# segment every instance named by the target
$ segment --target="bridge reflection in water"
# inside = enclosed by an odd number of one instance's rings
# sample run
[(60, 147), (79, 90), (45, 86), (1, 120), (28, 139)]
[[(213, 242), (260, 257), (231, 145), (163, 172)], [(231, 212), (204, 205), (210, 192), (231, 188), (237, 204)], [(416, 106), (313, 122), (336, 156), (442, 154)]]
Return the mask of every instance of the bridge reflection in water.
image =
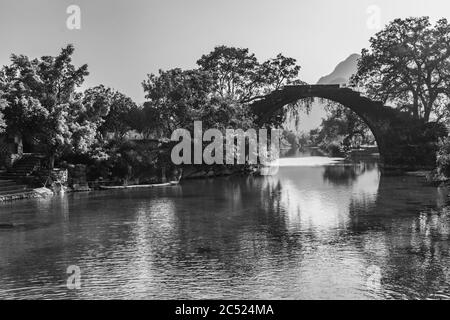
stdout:
[[(179, 186), (159, 189), (76, 194), (48, 201), (29, 201), (1, 206), (1, 219), (19, 225), (16, 230), (0, 230), (0, 297), (95, 298), (373, 298), (450, 298), (449, 211), (446, 202), (447, 190), (428, 186), (419, 178), (405, 176), (393, 177), (381, 176), (376, 163), (306, 166), (302, 158), (302, 166), (289, 165), (280, 168), (278, 175), (266, 177), (241, 177), (186, 181)], [(74, 264), (82, 268), (82, 290), (70, 291), (65, 288), (66, 267)], [(369, 285), (375, 269), (380, 276), (378, 285)]]

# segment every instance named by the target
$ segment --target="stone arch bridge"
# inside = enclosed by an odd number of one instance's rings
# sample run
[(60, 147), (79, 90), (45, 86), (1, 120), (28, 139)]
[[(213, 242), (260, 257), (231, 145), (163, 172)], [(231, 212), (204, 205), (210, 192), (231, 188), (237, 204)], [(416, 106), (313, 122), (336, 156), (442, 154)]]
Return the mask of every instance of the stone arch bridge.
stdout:
[(294, 86), (287, 86), (275, 91), (252, 103), (251, 107), (262, 125), (286, 105), (307, 98), (321, 98), (337, 102), (355, 112), (368, 126), (374, 135), (377, 142), (380, 154), (380, 163), (385, 167), (412, 169), (434, 167), (436, 159), (437, 143), (439, 137), (446, 134), (445, 129), (436, 130), (435, 123), (425, 123), (414, 118), (410, 115), (388, 106), (384, 106), (382, 102), (374, 101), (349, 88), (338, 85), (296, 85)]

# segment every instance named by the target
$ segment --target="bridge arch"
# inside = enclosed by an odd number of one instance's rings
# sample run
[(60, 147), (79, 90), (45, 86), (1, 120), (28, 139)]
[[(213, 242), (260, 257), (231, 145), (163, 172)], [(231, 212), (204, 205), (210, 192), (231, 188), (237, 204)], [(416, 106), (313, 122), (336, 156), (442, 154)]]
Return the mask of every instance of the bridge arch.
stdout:
[(438, 136), (428, 129), (429, 125), (412, 117), (408, 114), (387, 106), (384, 106), (382, 102), (372, 100), (351, 89), (337, 85), (296, 85), (294, 86), (286, 86), (267, 95), (251, 104), (252, 111), (256, 114), (261, 125), (268, 121), (273, 115), (286, 105), (307, 98), (322, 98), (336, 102), (352, 110), (367, 124), (376, 139), (380, 154), (380, 162), (386, 167), (419, 168), (435, 166), (435, 158)]

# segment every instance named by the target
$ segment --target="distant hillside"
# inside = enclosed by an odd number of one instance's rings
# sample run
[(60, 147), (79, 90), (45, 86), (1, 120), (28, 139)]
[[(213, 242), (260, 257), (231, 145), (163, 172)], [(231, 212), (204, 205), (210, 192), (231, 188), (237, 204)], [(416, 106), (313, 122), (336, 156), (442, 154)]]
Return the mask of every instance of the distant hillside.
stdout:
[(357, 62), (360, 57), (360, 54), (352, 54), (344, 61), (339, 63), (336, 67), (332, 73), (319, 79), (318, 84), (347, 84), (350, 78), (357, 70)]
[[(348, 58), (337, 65), (333, 72), (328, 75), (321, 78), (320, 79), (317, 84), (347, 84), (350, 78), (357, 70), (357, 61), (360, 57), (360, 54), (351, 54)], [(299, 126), (298, 127), (292, 119), (288, 120), (286, 124), (286, 129), (296, 132), (300, 131), (307, 132), (312, 129), (319, 127), (322, 121), (322, 118), (326, 117), (326, 113), (323, 104), (317, 100), (312, 105), (311, 111), (308, 115), (302, 113)]]

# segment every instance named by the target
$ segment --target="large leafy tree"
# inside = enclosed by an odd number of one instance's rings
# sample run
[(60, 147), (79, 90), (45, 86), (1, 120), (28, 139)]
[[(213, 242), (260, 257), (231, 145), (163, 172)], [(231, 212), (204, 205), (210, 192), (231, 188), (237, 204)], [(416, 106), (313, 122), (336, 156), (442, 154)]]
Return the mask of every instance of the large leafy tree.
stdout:
[[(287, 57), (280, 53), (274, 58), (269, 59), (261, 63), (257, 59), (255, 55), (245, 48), (241, 48), (222, 46), (218, 46), (211, 52), (202, 56), (197, 62), (201, 70), (209, 72), (213, 74), (215, 81), (214, 90), (222, 97), (224, 97), (240, 105), (244, 104), (248, 104), (255, 100), (260, 98), (272, 91), (287, 85), (304, 83), (299, 78), (299, 72), (301, 68), (294, 58)], [(302, 102), (289, 105), (269, 119), (266, 125), (274, 127), (278, 127), (289, 117), (299, 118), (301, 109), (309, 111), (309, 101), (302, 101)]]
[(81, 116), (90, 121), (96, 123), (98, 127), (98, 132), (102, 135), (103, 139), (108, 133), (112, 134), (114, 138), (121, 139), (132, 127), (130, 117), (130, 113), (137, 108), (132, 99), (121, 93), (105, 86), (101, 85), (85, 90), (83, 98), (83, 112)]
[(143, 84), (147, 100), (142, 111), (144, 118), (151, 118), (148, 124), (152, 126), (156, 125), (153, 129), (159, 128), (163, 136), (169, 137), (174, 130), (180, 128), (192, 129), (194, 120), (202, 120), (204, 126), (210, 128), (218, 128), (235, 127), (242, 128), (249, 127), (252, 122), (250, 111), (246, 106), (227, 95), (223, 95), (216, 91), (217, 85), (215, 75), (211, 72), (197, 69), (191, 70), (172, 69), (167, 71), (160, 71), (158, 75), (150, 74)]
[[(192, 70), (173, 69), (149, 75), (143, 84), (147, 99), (142, 112), (146, 118), (151, 118), (156, 121), (148, 123), (162, 129), (163, 135), (168, 136), (177, 128), (190, 128), (195, 120), (202, 120), (207, 127), (224, 128), (229, 127), (246, 128), (254, 125), (254, 119), (248, 107), (249, 103), (267, 93), (288, 84), (302, 83), (298, 77), (300, 68), (297, 64), (295, 59), (286, 57), (281, 54), (260, 64), (257, 58), (248, 49), (223, 46), (218, 46), (211, 52), (202, 56), (197, 62), (200, 68)], [(273, 123), (278, 125), (283, 121), (283, 117), (275, 117)]]
[(163, 127), (158, 119), (159, 116), (153, 106), (151, 102), (147, 102), (142, 105), (134, 105), (131, 109), (129, 113), (127, 118), (127, 122), (132, 130), (134, 130), (142, 134), (144, 138), (148, 139), (161, 137), (163, 135), (162, 130)]
[(262, 80), (262, 85), (264, 93), (279, 89), (283, 86), (287, 85), (304, 84), (304, 82), (299, 79), (299, 74), (301, 67), (297, 63), (295, 59), (291, 57), (287, 57), (280, 53), (274, 58), (269, 59), (262, 63), (260, 67), (260, 77)]
[(375, 141), (373, 134), (368, 127), (359, 117), (356, 113), (344, 106), (331, 104), (326, 107), (327, 113), (327, 117), (322, 120), (319, 133), (319, 142), (323, 145), (327, 145), (331, 143), (338, 143), (342, 149), (347, 149), (354, 146), (358, 146), (359, 144), (372, 143)]
[(122, 138), (129, 130), (133, 129), (133, 122), (131, 116), (132, 112), (137, 109), (137, 106), (133, 100), (129, 97), (117, 91), (115, 91), (112, 97), (112, 101), (108, 115), (105, 117), (105, 121), (99, 129), (103, 132), (110, 132), (117, 138)]
[(218, 46), (211, 52), (202, 56), (197, 62), (201, 70), (209, 72), (213, 74), (215, 82), (215, 89), (222, 97), (226, 97), (242, 103), (251, 101), (257, 98), (261, 95), (280, 88), (285, 85), (302, 83), (299, 79), (299, 75), (300, 67), (294, 58), (286, 57), (280, 53), (275, 57), (261, 63), (257, 60), (255, 54), (249, 52), (249, 49), (223, 46)]
[(9, 133), (18, 133), (32, 138), (45, 148), (50, 160), (50, 166), (53, 166), (55, 157), (59, 155), (66, 150), (75, 149), (86, 150), (92, 142), (95, 134), (95, 126), (88, 121), (78, 122), (82, 95), (75, 90), (83, 83), (84, 77), (88, 75), (87, 64), (77, 68), (72, 64), (72, 56), (75, 48), (71, 45), (67, 45), (57, 56), (44, 56), (39, 59), (31, 60), (23, 55), (11, 55), (11, 65), (4, 67), (0, 73), (0, 82), (2, 86), (0, 90), (4, 91), (4, 97), (8, 102), (4, 111)]
[(257, 94), (262, 80), (259, 71), (260, 65), (254, 54), (249, 52), (248, 48), (239, 48), (223, 46), (218, 46), (211, 52), (202, 56), (196, 63), (200, 66), (200, 70), (208, 72), (213, 75), (215, 82), (215, 90), (221, 97), (228, 98), (238, 101), (243, 101), (249, 99)]
[(210, 73), (197, 70), (182, 70), (177, 68), (166, 71), (159, 71), (159, 75), (150, 74), (143, 83), (143, 87), (146, 94), (147, 102), (144, 104), (145, 114), (152, 114), (159, 124), (164, 136), (170, 136), (173, 131), (178, 128), (190, 128), (195, 120), (200, 118), (201, 111), (205, 104), (209, 102), (213, 84), (213, 80)]
[(352, 81), (356, 85), (365, 88), (368, 96), (386, 103), (390, 103), (411, 113), (414, 117), (428, 121), (432, 115), (438, 120), (445, 115), (449, 106), (450, 84), (450, 26), (446, 19), (442, 19), (432, 25), (428, 17), (417, 17), (419, 18), (396, 19), (370, 39), (370, 49), (363, 49), (361, 58), (358, 64), (358, 70)]
[(26, 57), (13, 55), (11, 58), (13, 64), (3, 67), (0, 71), (0, 91), (2, 91), (2, 105), (8, 133), (13, 135), (18, 134), (25, 136), (33, 135), (40, 127), (42, 123), (48, 116), (48, 112), (40, 103), (37, 97), (33, 93), (33, 88), (38, 88), (41, 84), (40, 80), (36, 74), (36, 61), (32, 61)]

